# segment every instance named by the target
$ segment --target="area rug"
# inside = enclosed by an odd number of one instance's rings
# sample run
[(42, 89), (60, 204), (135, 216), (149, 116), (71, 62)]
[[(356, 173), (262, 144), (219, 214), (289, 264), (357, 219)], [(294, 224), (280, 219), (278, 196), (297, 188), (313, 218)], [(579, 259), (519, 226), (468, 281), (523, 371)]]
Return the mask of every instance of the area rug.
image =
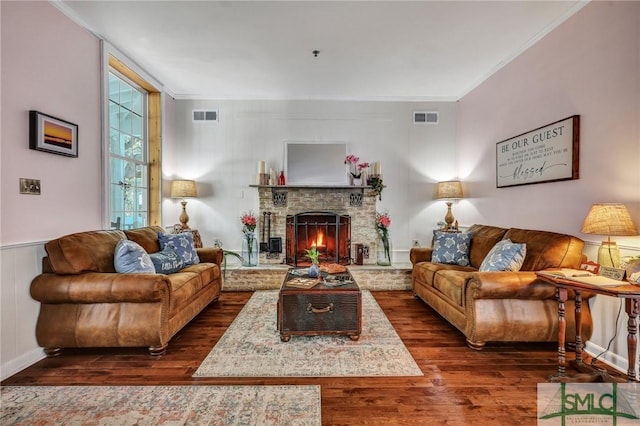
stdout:
[(369, 291), (362, 291), (362, 333), (359, 340), (353, 341), (346, 336), (292, 336), (290, 342), (281, 342), (277, 326), (277, 291), (256, 291), (194, 374), (194, 377), (345, 377), (384, 376), (423, 376), (422, 372)]
[(310, 385), (306, 386), (44, 386), (8, 386), (0, 389), (2, 399), (0, 425), (172, 425), (321, 425), (320, 386)]

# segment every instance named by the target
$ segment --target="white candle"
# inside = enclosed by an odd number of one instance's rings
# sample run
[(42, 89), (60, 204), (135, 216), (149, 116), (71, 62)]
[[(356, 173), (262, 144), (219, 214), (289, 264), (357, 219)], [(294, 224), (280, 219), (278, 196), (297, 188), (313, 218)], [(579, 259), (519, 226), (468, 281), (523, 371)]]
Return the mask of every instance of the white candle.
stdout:
[(267, 172), (266, 171), (266, 165), (265, 161), (262, 161), (262, 160), (258, 162), (258, 172), (259, 174)]

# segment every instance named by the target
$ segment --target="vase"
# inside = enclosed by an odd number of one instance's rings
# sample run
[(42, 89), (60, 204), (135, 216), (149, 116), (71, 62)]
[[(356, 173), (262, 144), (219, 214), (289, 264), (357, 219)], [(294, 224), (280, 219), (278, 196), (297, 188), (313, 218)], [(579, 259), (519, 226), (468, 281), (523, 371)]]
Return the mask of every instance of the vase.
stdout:
[(241, 255), (243, 260), (242, 262), (242, 266), (252, 267), (257, 266), (259, 253), (258, 248), (258, 242), (256, 237), (253, 232), (248, 232), (244, 234), (242, 242)]
[(353, 178), (352, 186), (362, 186), (362, 179), (360, 178)]
[(313, 263), (310, 267), (309, 266), (308, 273), (309, 277), (314, 278), (318, 277), (321, 273), (321, 272), (320, 268), (318, 264)]
[(377, 264), (383, 266), (391, 266), (392, 244), (391, 237), (387, 234), (386, 236), (378, 236), (377, 243)]

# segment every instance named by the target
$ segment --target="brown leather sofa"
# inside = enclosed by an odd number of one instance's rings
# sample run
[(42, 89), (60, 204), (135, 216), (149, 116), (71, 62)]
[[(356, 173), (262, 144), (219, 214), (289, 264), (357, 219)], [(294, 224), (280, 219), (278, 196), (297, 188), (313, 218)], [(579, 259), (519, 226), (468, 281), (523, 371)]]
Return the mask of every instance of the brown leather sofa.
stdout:
[(43, 273), (32, 280), (31, 296), (41, 303), (36, 329), (37, 342), (49, 357), (59, 355), (63, 348), (80, 347), (148, 347), (150, 355), (160, 355), (166, 352), (170, 339), (209, 304), (219, 298), (222, 284), (221, 267), (224, 252), (216, 248), (196, 248), (201, 263), (188, 266), (173, 274), (137, 273), (117, 273), (114, 266), (114, 251), (119, 239), (130, 239), (141, 245), (149, 254), (161, 251), (157, 234), (164, 231), (160, 227), (152, 226), (131, 230), (94, 231), (71, 234), (48, 242), (45, 246), (48, 256), (43, 259)]
[[(409, 254), (412, 265), (412, 288), (415, 296), (421, 299), (463, 333), (470, 348), (480, 350), (484, 347), (486, 342), (523, 341), (558, 341), (558, 306), (555, 287), (536, 278), (535, 271), (557, 268), (579, 268), (581, 261), (584, 242), (576, 237), (550, 232), (478, 225), (474, 225), (467, 231), (472, 233), (469, 255), (470, 267), (430, 262), (433, 248), (413, 248)], [(526, 256), (520, 271), (479, 272), (478, 268), (492, 247), (501, 239), (510, 239), (513, 243), (526, 243)], [(582, 335), (584, 343), (592, 336), (592, 319), (588, 300), (593, 294), (583, 294), (582, 315)], [(574, 294), (570, 294), (566, 305), (566, 342), (575, 342)]]

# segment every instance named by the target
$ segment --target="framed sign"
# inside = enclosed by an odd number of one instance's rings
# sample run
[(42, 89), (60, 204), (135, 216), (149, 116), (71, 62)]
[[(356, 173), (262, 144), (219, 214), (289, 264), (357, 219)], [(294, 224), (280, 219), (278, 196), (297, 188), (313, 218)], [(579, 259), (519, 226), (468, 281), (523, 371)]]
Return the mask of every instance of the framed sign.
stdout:
[(36, 111), (30, 111), (30, 123), (29, 148), (32, 149), (66, 156), (73, 157), (78, 157), (78, 125)]
[(579, 179), (579, 115), (575, 115), (505, 140), (496, 144), (496, 184), (497, 188), (574, 179)]

